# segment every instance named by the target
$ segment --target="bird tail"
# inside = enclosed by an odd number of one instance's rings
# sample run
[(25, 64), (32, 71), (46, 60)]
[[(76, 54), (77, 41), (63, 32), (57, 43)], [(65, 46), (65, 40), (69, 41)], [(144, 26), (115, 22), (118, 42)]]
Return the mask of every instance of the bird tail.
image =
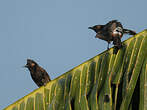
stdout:
[(135, 35), (136, 35), (136, 32), (128, 29), (123, 29), (124, 33), (124, 34)]

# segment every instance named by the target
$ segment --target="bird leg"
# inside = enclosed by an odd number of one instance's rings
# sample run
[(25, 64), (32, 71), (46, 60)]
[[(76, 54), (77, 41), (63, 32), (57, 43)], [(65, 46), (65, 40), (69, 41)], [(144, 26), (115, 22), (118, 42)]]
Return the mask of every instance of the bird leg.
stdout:
[(118, 48), (119, 50), (122, 46), (121, 39), (120, 37), (114, 37), (113, 40), (114, 47)]
[(108, 42), (107, 49), (108, 50), (109, 50), (109, 46), (110, 42)]

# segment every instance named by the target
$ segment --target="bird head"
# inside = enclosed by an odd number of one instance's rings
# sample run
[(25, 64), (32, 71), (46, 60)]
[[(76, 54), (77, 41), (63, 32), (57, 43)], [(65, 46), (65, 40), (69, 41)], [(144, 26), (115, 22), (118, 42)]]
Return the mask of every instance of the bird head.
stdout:
[(103, 25), (94, 25), (96, 26), (88, 27), (88, 29), (91, 29), (96, 32), (96, 33), (102, 29)]
[(88, 27), (88, 29), (90, 29), (94, 30), (95, 29), (94, 26), (92, 27)]
[(27, 59), (27, 64), (23, 67), (29, 68), (27, 69), (31, 70), (35, 69), (38, 64), (34, 61), (30, 59)]

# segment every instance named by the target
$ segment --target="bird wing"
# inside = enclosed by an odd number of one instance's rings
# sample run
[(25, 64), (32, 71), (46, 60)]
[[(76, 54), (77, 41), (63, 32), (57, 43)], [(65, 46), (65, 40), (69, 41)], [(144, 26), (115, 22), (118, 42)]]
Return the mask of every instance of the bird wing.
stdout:
[(46, 80), (44, 81), (50, 81), (51, 80), (47, 72), (42, 68), (39, 70), (41, 70), (42, 78)]
[(116, 20), (112, 20), (114, 21), (109, 21), (111, 22), (107, 23), (106, 30), (110, 32), (112, 32), (118, 27), (122, 28), (123, 30), (123, 27), (121, 23)]
[(108, 36), (106, 32), (106, 34), (104, 33), (97, 33), (95, 37), (96, 38), (98, 38), (104, 40), (108, 42), (111, 42), (112, 40), (112, 39), (109, 35)]
[(116, 22), (119, 22), (116, 20), (112, 20), (110, 21), (105, 25), (110, 25)]

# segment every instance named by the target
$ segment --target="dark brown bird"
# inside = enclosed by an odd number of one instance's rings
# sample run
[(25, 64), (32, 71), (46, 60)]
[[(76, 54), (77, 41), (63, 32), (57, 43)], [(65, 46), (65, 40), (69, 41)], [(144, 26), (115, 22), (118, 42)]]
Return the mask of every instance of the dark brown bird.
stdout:
[(51, 82), (51, 80), (47, 72), (34, 61), (30, 59), (27, 59), (27, 63), (24, 67), (28, 68), (30, 72), (31, 76), (33, 80), (37, 85), (39, 87), (40, 87), (47, 84), (50, 80)]
[(111, 42), (112, 40), (114, 45), (115, 46), (119, 48), (121, 48), (122, 44), (121, 43), (121, 39), (124, 33), (125, 34), (134, 35), (137, 33), (133, 31), (128, 29), (123, 29), (123, 27), (121, 23), (116, 20), (113, 20), (104, 25), (96, 25), (92, 27), (89, 27), (89, 29), (91, 29), (95, 31), (97, 33), (95, 37), (106, 41), (108, 42), (108, 44), (107, 48), (109, 49), (109, 45)]

